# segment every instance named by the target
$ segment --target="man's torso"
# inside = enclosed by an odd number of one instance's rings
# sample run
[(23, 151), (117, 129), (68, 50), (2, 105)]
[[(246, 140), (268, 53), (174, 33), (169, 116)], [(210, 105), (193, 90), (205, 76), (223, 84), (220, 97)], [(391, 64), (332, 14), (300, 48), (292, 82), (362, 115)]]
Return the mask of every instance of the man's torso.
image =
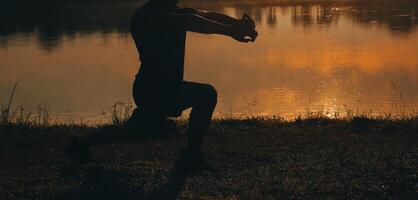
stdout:
[(183, 80), (184, 60), (186, 35), (186, 31), (184, 24), (176, 23), (172, 23), (176, 20), (170, 20), (171, 14), (181, 14), (187, 12), (192, 12), (195, 10), (189, 9), (181, 9), (175, 8), (170, 12), (155, 12), (145, 6), (138, 9), (132, 18), (131, 29), (131, 33), (133, 37), (140, 56), (141, 64), (140, 72), (138, 76), (150, 83), (173, 84), (177, 83)]

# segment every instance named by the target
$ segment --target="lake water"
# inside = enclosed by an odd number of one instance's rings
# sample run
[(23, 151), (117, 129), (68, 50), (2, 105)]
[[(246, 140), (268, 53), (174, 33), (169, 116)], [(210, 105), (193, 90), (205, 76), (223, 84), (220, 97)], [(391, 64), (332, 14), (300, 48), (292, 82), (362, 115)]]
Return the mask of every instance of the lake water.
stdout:
[[(378, 114), (387, 113), (399, 113), (403, 109), (415, 113), (418, 109), (418, 30), (417, 5), (409, 4), (382, 5), (326, 4), (289, 4), (260, 1), (253, 1), (245, 3), (227, 2), (185, 2), (185, 6), (221, 11), (233, 16), (240, 16), (246, 12), (255, 19), (260, 36), (255, 43), (241, 44), (223, 36), (188, 33), (185, 67), (185, 79), (193, 81), (211, 83), (218, 89), (219, 101), (216, 112), (222, 115), (252, 116), (278, 114), (287, 118), (311, 110), (321, 110), (329, 114), (344, 113), (346, 109)], [(36, 110), (38, 105), (49, 107), (51, 114), (61, 119), (98, 118), (117, 101), (131, 101), (131, 85), (139, 66), (138, 55), (128, 29), (130, 16), (141, 3), (110, 4), (0, 5), (0, 99), (4, 104), (8, 102), (14, 83), (18, 83), (12, 107), (25, 106), (27, 110)]]

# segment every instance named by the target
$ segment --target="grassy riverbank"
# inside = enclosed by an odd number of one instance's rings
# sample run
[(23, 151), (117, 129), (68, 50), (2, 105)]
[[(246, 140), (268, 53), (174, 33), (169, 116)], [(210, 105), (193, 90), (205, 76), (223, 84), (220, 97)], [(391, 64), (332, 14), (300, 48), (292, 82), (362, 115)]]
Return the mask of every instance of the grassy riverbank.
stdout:
[(82, 125), (51, 125), (39, 123), (2, 123), (0, 127), (0, 199), (169, 199), (177, 196), (181, 199), (257, 199), (337, 197), (342, 198), (393, 198), (412, 199), (418, 194), (418, 118), (398, 119), (372, 119), (357, 117), (346, 119), (328, 119), (323, 116), (289, 121), (273, 118), (229, 119), (215, 120), (209, 132), (204, 147), (208, 160), (219, 170), (214, 173), (183, 175), (170, 172), (180, 148), (185, 144), (185, 138), (169, 138), (163, 141), (152, 141), (136, 143), (101, 146), (94, 148), (95, 165), (79, 166), (72, 164), (63, 155), (62, 148), (72, 136), (90, 134), (99, 128)]

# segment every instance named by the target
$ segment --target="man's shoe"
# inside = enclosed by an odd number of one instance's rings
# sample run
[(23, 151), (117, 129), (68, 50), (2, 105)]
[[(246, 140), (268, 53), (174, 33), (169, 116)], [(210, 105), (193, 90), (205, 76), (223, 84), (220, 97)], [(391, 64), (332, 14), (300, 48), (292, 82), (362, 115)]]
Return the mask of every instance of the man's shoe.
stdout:
[(92, 163), (91, 153), (88, 147), (82, 145), (80, 140), (78, 137), (74, 137), (69, 144), (64, 147), (64, 154), (72, 160), (73, 160), (82, 164)]
[(204, 161), (201, 151), (196, 150), (182, 149), (180, 153), (180, 155), (176, 162), (175, 167), (176, 170), (185, 172), (200, 171), (214, 171), (214, 168), (209, 164)]

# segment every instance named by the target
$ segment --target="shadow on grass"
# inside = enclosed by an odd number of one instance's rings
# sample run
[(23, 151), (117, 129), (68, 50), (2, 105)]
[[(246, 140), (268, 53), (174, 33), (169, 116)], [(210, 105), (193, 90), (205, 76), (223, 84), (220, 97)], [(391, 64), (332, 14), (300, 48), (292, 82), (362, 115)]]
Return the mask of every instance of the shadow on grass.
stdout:
[(177, 196), (183, 191), (187, 178), (189, 174), (181, 172), (174, 170), (172, 170), (169, 177), (169, 181), (165, 183), (156, 191), (147, 196), (147, 199), (165, 199), (169, 200), (173, 199), (177, 199)]
[(81, 182), (77, 188), (63, 192), (64, 193), (59, 194), (57, 199), (64, 200), (75, 200), (100, 199), (104, 200), (123, 199), (165, 199), (163, 200), (177, 199), (178, 195), (182, 192), (188, 176), (189, 174), (181, 172), (175, 170), (171, 170), (167, 182), (162, 184), (159, 188), (150, 193), (147, 193), (141, 188), (130, 185), (131, 177), (125, 173), (114, 170), (104, 168), (100, 166), (90, 166), (83, 169), (77, 169), (73, 166), (66, 170), (71, 172), (66, 174), (61, 174), (63, 177), (76, 179), (81, 178)]

